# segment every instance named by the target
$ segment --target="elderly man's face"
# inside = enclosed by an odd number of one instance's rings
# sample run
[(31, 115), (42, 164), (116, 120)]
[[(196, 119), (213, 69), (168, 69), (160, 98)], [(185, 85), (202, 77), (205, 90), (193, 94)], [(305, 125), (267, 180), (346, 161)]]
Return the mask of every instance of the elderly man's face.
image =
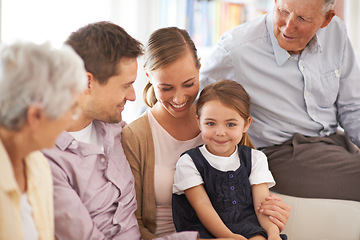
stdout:
[(281, 48), (285, 49), (291, 54), (300, 54), (319, 29), (328, 25), (334, 15), (334, 11), (332, 10), (325, 14), (322, 11), (324, 0), (275, 0), (274, 25), (274, 34)]

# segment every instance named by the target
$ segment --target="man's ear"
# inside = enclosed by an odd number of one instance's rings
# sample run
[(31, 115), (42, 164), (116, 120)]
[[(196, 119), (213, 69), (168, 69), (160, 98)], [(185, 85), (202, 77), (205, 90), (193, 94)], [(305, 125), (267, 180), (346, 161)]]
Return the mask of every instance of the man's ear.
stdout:
[(88, 85), (88, 86), (86, 90), (84, 90), (84, 94), (88, 94), (92, 91), (91, 90), (93, 87), (95, 79), (92, 73), (88, 72), (87, 71)]
[(321, 28), (323, 28), (327, 26), (331, 21), (332, 19), (335, 15), (335, 10), (330, 10), (326, 13), (325, 18), (325, 19), (321, 26)]

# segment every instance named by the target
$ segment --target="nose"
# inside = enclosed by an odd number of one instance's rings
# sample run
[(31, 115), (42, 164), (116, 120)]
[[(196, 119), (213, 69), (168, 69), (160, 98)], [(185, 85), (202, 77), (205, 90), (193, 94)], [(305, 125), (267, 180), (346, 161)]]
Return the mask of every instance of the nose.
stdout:
[(133, 85), (131, 85), (128, 90), (126, 95), (126, 99), (131, 101), (135, 101), (136, 100), (136, 96), (135, 91)]
[(294, 31), (296, 29), (296, 25), (295, 20), (290, 14), (286, 19), (285, 22), (284, 30), (286, 33), (290, 33)]
[(173, 98), (173, 102), (177, 104), (183, 104), (186, 100), (186, 96), (184, 92), (185, 91), (179, 90), (178, 90), (175, 92), (175, 96)]
[(216, 131), (216, 135), (220, 136), (224, 136), (226, 132), (226, 131), (225, 127), (221, 125), (217, 125)]

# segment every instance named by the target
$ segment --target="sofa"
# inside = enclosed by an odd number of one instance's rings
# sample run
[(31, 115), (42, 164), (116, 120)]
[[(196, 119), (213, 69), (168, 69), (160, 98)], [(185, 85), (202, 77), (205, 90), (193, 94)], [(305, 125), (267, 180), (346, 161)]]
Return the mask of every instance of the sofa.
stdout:
[(283, 232), (283, 233), (287, 234), (289, 240), (360, 240), (360, 202), (345, 200), (322, 199), (304, 198), (296, 197), (280, 194), (273, 192), (282, 198), (284, 202), (291, 206), (291, 210), (290, 217)]

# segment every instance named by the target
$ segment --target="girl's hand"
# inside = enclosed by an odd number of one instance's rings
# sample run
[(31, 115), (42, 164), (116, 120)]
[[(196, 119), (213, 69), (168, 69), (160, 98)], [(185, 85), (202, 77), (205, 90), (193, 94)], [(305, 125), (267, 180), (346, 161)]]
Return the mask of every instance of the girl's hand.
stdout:
[(265, 199), (265, 201), (260, 204), (257, 209), (260, 213), (264, 214), (269, 216), (270, 221), (274, 223), (279, 228), (280, 232), (283, 231), (288, 220), (290, 215), (290, 206), (282, 201), (281, 197), (273, 194), (270, 195), (270, 196)]

